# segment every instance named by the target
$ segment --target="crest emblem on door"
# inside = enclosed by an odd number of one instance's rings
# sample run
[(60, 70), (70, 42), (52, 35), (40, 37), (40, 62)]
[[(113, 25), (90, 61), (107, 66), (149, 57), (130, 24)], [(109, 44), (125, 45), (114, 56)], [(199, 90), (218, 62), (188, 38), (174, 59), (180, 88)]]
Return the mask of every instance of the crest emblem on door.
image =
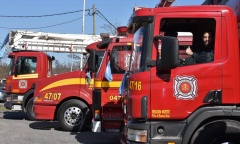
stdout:
[(26, 89), (27, 87), (27, 81), (25, 80), (19, 80), (19, 88), (22, 89)]
[(197, 95), (197, 81), (195, 77), (193, 76), (177, 76), (174, 80), (174, 95), (177, 99), (188, 100), (194, 100)]

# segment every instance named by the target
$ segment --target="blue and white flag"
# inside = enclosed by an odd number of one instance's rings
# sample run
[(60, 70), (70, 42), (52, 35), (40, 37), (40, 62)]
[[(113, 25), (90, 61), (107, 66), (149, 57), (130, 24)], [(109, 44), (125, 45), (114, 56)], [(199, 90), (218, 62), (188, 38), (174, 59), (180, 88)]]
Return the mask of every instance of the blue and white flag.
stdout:
[(125, 84), (127, 73), (128, 72), (125, 72), (122, 79), (121, 84), (118, 91), (119, 93), (119, 95), (123, 96), (124, 94)]
[(86, 74), (87, 78), (87, 83), (90, 84), (91, 82), (91, 78), (92, 80), (91, 75), (90, 71), (89, 70)]
[(105, 78), (109, 81), (112, 81), (113, 79), (110, 65), (110, 61), (109, 61), (106, 68), (105, 75), (104, 74)]
[(86, 75), (90, 80), (91, 78), (91, 76), (90, 71), (86, 73)]

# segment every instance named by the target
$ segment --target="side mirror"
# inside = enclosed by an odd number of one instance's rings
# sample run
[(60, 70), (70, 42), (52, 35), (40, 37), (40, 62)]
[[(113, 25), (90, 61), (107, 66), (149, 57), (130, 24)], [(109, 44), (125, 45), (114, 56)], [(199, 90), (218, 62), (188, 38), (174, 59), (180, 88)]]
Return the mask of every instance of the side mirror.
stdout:
[(176, 68), (178, 66), (179, 58), (179, 50), (178, 39), (176, 37), (162, 36), (155, 36), (154, 39), (154, 41), (159, 41), (160, 39), (162, 44), (161, 49), (161, 59), (158, 59), (157, 62), (157, 70), (168, 70)]
[(88, 67), (89, 71), (95, 72), (96, 70), (96, 62), (97, 58), (96, 60), (97, 56), (96, 58), (96, 52), (94, 50), (90, 50), (90, 54), (88, 63)]

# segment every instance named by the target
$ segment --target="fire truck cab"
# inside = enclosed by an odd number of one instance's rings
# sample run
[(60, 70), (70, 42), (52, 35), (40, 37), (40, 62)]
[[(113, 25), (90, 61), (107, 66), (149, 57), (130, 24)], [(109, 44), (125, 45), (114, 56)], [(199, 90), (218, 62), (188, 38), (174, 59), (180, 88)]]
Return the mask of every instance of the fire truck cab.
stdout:
[[(130, 18), (128, 28), (134, 33), (133, 42), (133, 48), (130, 65), (130, 71), (127, 75), (125, 85), (126, 89), (125, 94), (124, 109), (128, 121), (125, 126), (123, 137), (125, 137), (126, 143), (148, 143), (181, 144), (232, 143), (236, 144), (240, 142), (239, 132), (240, 134), (239, 107), (240, 100), (239, 97), (240, 92), (239, 73), (239, 22), (239, 12), (236, 5), (232, 5), (233, 10), (228, 6), (203, 6), (179, 6), (160, 8), (146, 8), (135, 11)], [(203, 47), (203, 33), (209, 30), (212, 34), (212, 50), (208, 52), (213, 56), (213, 60), (200, 63), (182, 64), (181, 61), (179, 47), (179, 42), (176, 37), (159, 35), (159, 32), (169, 32), (167, 31), (184, 32), (188, 32), (192, 33), (192, 44), (191, 49), (196, 53), (200, 51)], [(211, 1), (221, 4), (229, 4), (234, 1)], [(161, 58), (159, 58), (158, 47), (160, 42), (161, 44)]]
[(10, 49), (12, 50), (9, 54), (8, 58), (10, 59), (10, 68), (8, 74), (6, 77), (6, 101), (4, 104), (5, 108), (15, 111), (22, 111), (26, 112), (29, 119), (34, 120), (32, 108), (33, 102), (33, 95), (35, 87), (35, 83), (39, 80), (49, 77), (53, 75), (53, 69), (52, 71), (54, 57), (48, 56), (47, 52), (73, 53), (86, 53), (85, 47), (89, 44), (101, 38), (98, 36), (87, 35), (69, 34), (48, 33), (20, 30), (15, 31), (10, 31), (6, 38), (4, 42), (5, 49)]
[(10, 68), (8, 72), (8, 76), (6, 76), (6, 102), (4, 103), (4, 107), (10, 110), (19, 111), (23, 111), (27, 112), (28, 117), (33, 120), (33, 118), (31, 114), (32, 108), (32, 99), (34, 90), (35, 82), (39, 80), (44, 78), (49, 77), (53, 74), (52, 71), (52, 63), (54, 59), (55, 58), (49, 55), (44, 52), (34, 51), (13, 50), (8, 56), (10, 60)]
[(57, 120), (61, 126), (65, 131), (80, 131), (92, 126), (92, 132), (100, 132), (108, 130), (119, 130), (123, 123), (123, 113), (121, 105), (122, 97), (118, 95), (118, 90), (123, 75), (128, 68), (131, 49), (132, 38), (124, 36), (124, 37), (110, 37), (102, 35), (102, 41), (97, 42), (88, 46), (87, 49), (89, 56), (88, 60), (83, 70), (79, 70), (54, 76), (37, 82), (34, 94), (34, 105), (33, 107), (36, 120)]

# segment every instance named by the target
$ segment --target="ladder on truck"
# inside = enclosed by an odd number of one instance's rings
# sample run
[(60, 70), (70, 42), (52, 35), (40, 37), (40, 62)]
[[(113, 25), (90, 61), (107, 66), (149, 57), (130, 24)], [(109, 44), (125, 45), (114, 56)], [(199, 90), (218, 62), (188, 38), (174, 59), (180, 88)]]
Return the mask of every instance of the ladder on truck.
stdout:
[(96, 35), (76, 34), (66, 34), (54, 33), (38, 32), (23, 30), (17, 30), (13, 31), (10, 31), (6, 37), (1, 48), (0, 49), (0, 58), (3, 58), (5, 54), (12, 50), (12, 48), (20, 50), (41, 51), (48, 52), (52, 52), (73, 53), (77, 53), (81, 55), (80, 58), (80, 68), (82, 68), (83, 62), (83, 55), (87, 53), (85, 49), (88, 45), (92, 43), (97, 41), (101, 41), (101, 39), (100, 35)]
[(8, 44), (9, 49), (10, 48), (15, 48), (21, 50), (43, 51), (46, 52), (67, 52), (84, 54), (87, 53), (85, 49), (87, 45), (88, 45), (94, 42), (102, 40), (100, 39), (102, 38), (98, 35), (75, 34), (67, 34), (53, 33), (37, 32), (21, 30), (17, 30), (15, 31), (10, 31), (7, 37), (7, 42), (4, 43)]

